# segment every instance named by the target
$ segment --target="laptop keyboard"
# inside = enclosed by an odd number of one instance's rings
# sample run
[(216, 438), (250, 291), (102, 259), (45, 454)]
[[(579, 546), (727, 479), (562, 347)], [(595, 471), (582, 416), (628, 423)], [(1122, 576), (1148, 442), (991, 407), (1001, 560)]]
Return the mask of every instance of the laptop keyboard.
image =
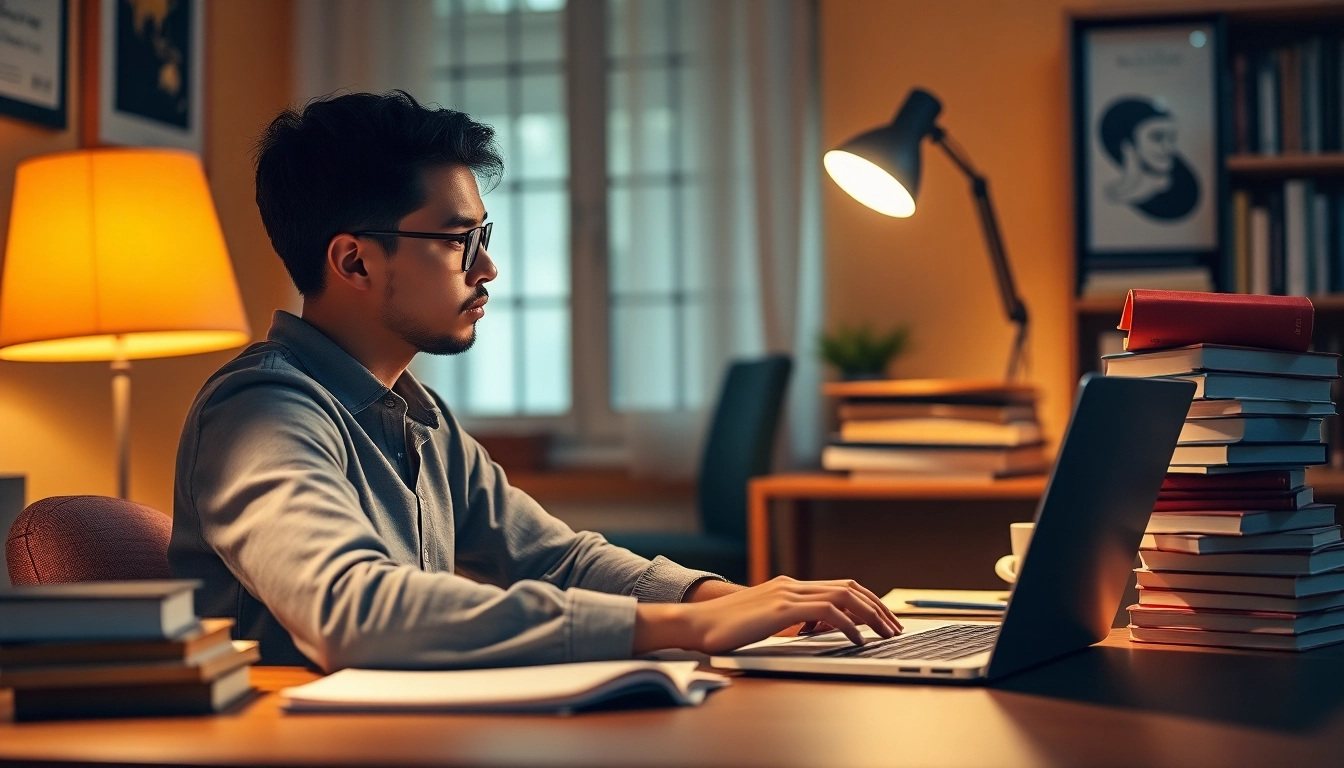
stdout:
[(901, 658), (926, 660), (954, 660), (989, 650), (993, 647), (1001, 627), (996, 624), (952, 624), (912, 635), (895, 637), (886, 640), (870, 642), (862, 646), (852, 646), (829, 650), (817, 654), (822, 657), (885, 659)]

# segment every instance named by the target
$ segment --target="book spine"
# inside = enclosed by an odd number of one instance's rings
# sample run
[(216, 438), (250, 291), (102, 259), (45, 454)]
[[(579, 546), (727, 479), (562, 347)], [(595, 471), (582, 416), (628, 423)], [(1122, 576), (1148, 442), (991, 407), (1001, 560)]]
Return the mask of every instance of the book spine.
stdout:
[(1249, 293), (1251, 288), (1250, 239), (1250, 193), (1245, 189), (1233, 192), (1233, 247), (1234, 261), (1233, 265), (1234, 289), (1236, 293)]
[(1281, 89), (1280, 95), (1281, 131), (1281, 149), (1284, 154), (1300, 153), (1302, 149), (1301, 76), (1299, 46), (1287, 46), (1279, 50), (1279, 65)]
[(1305, 179), (1291, 179), (1284, 182), (1283, 190), (1284, 210), (1285, 272), (1284, 293), (1293, 296), (1305, 296), (1308, 292), (1308, 255), (1309, 251), (1307, 241), (1308, 226), (1307, 217), (1307, 184)]
[(1271, 268), (1270, 245), (1271, 230), (1269, 209), (1262, 206), (1252, 207), (1249, 216), (1249, 243), (1250, 283), (1249, 292), (1255, 294), (1268, 294), (1271, 290)]
[(1317, 154), (1321, 151), (1321, 127), (1320, 123), (1321, 107), (1321, 99), (1319, 75), (1320, 41), (1316, 36), (1304, 41), (1300, 49), (1301, 57), (1300, 65), (1302, 80), (1302, 104), (1303, 150), (1308, 153)]
[(1312, 263), (1313, 273), (1311, 283), (1312, 294), (1329, 292), (1330, 288), (1330, 199), (1324, 192), (1317, 191), (1313, 194), (1312, 221)]
[(1233, 56), (1233, 129), (1234, 151), (1238, 153), (1245, 153), (1249, 151), (1250, 145), (1248, 138), (1248, 64), (1246, 52), (1239, 52)]
[(1283, 186), (1277, 186), (1269, 193), (1270, 252), (1270, 293), (1277, 295), (1285, 295), (1285, 231)]
[(1277, 59), (1273, 52), (1264, 52), (1258, 57), (1259, 65), (1257, 69), (1257, 100), (1259, 107), (1258, 121), (1259, 149), (1260, 154), (1270, 156), (1279, 154), (1279, 108)]

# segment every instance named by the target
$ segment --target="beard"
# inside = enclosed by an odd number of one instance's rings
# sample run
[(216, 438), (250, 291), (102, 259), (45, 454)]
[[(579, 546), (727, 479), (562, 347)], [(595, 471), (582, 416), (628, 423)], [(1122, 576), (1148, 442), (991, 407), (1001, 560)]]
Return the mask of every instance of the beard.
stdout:
[[(438, 332), (425, 326), (411, 317), (392, 308), (394, 303), (390, 301), (393, 293), (389, 282), (387, 298), (381, 317), (384, 326), (396, 334), (404, 341), (420, 352), (433, 355), (455, 355), (464, 353), (473, 347), (477, 335), (474, 322), (464, 337)], [(465, 311), (466, 307), (480, 299), (488, 297), (488, 293), (484, 285), (480, 285), (474, 295), (462, 305), (461, 311)]]

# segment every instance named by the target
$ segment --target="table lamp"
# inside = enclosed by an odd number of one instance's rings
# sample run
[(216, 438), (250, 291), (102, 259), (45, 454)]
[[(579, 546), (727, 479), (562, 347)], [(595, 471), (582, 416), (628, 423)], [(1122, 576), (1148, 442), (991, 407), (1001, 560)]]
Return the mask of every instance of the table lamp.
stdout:
[(130, 360), (223, 350), (248, 343), (250, 332), (211, 196), (199, 159), (189, 152), (165, 149), (129, 148), (81, 150), (34, 157), (18, 164), (0, 290), (0, 360), (42, 362), (111, 361), (118, 496), (127, 499), (129, 479)]
[(909, 217), (915, 212), (921, 173), (920, 143), (926, 137), (940, 146), (952, 161), (969, 178), (1006, 315), (1018, 327), (1005, 378), (1012, 382), (1018, 377), (1027, 332), (1028, 318), (1026, 307), (1017, 293), (989, 196), (987, 181), (973, 167), (960, 147), (935, 121), (941, 110), (941, 102), (930, 93), (918, 88), (911, 91), (891, 123), (859, 135), (825, 154), (823, 160), (827, 172), (842, 189), (864, 205), (886, 215), (901, 218)]

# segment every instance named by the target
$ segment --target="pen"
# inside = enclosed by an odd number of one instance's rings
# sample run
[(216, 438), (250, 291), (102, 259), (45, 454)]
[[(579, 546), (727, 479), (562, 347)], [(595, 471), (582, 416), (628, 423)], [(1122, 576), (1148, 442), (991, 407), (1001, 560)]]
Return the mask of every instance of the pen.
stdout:
[(918, 608), (938, 608), (972, 610), (982, 610), (1003, 611), (1007, 608), (1007, 603), (990, 603), (932, 600), (908, 600), (907, 605)]

